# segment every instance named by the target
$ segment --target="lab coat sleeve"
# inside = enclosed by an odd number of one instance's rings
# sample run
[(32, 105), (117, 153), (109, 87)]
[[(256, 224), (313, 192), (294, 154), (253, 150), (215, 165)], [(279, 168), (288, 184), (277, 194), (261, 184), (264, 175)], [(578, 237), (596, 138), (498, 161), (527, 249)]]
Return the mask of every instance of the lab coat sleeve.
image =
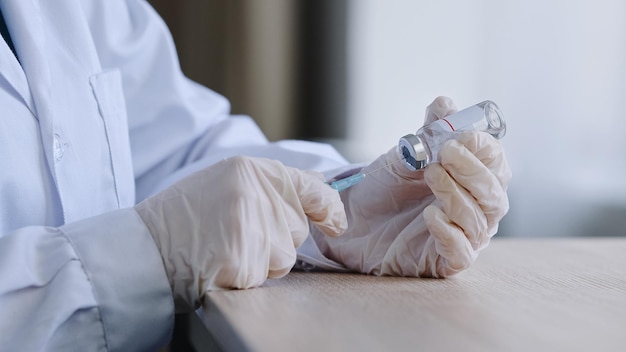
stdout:
[(173, 302), (169, 285), (157, 248), (141, 219), (132, 208), (108, 213), (57, 228), (45, 227), (25, 227), (0, 238), (0, 344), (2, 351), (102, 351), (125, 350), (142, 351), (157, 350), (169, 341), (173, 324)]
[[(347, 164), (346, 160), (329, 145), (300, 141), (288, 140), (270, 143), (251, 118), (244, 116), (231, 116), (229, 101), (215, 92), (186, 78), (180, 68), (174, 44), (166, 25), (150, 5), (142, 0), (122, 1), (88, 1), (83, 3), (101, 63), (104, 68), (115, 68), (121, 71), (128, 114), (130, 139), (136, 182), (136, 200), (140, 201), (177, 181), (187, 175), (233, 155), (244, 155), (269, 158), (281, 161), (288, 166), (321, 172), (339, 168)], [(302, 258), (319, 258), (315, 262), (318, 267), (321, 262), (331, 263), (317, 251), (313, 250), (311, 255)], [(324, 268), (333, 270), (339, 266), (335, 263)], [(304, 247), (309, 248), (316, 247), (314, 242)]]
[(292, 140), (270, 143), (250, 117), (231, 115), (229, 101), (219, 94), (188, 79), (181, 70), (171, 35), (164, 22), (150, 5), (145, 0), (125, 0), (99, 1), (94, 0), (82, 2), (99, 58), (104, 69), (118, 69), (121, 73), (128, 118), (130, 139), (138, 202), (181, 177), (233, 155), (245, 155), (272, 158), (297, 168), (321, 171), (338, 168), (348, 163), (330, 145)]

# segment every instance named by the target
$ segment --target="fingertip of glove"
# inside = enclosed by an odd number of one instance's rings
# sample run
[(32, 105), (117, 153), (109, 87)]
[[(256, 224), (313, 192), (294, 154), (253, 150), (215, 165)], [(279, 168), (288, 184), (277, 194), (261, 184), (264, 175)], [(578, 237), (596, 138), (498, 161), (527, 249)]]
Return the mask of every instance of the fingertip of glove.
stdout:
[[(465, 132), (459, 135), (457, 139), (465, 148), (470, 153), (483, 164), (493, 171), (505, 190), (512, 179), (512, 172), (508, 164), (506, 156), (501, 141), (487, 133), (474, 131), (472, 132)], [(454, 162), (454, 156), (448, 151), (448, 155), (441, 155), (447, 152), (443, 152), (440, 154), (442, 161)]]
[(464, 143), (455, 139), (445, 141), (441, 148), (439, 154), (440, 163), (444, 169), (449, 170), (451, 164), (456, 169), (461, 168), (469, 163), (472, 164), (480, 162), (480, 161)]
[(346, 216), (344, 205), (338, 192), (323, 182), (323, 179), (313, 187), (318, 191), (311, 194), (315, 201), (302, 202), (306, 213), (309, 218), (324, 234), (334, 237), (340, 236), (347, 230), (348, 226), (347, 215)]
[(320, 222), (313, 222), (318, 228), (321, 231), (326, 235), (333, 237), (338, 237), (342, 235), (348, 228), (348, 224), (347, 217), (344, 211), (339, 212), (332, 213), (332, 218), (330, 221)]
[(456, 106), (451, 98), (446, 96), (437, 96), (433, 101), (430, 106), (431, 106), (435, 109), (440, 109), (440, 110), (453, 108), (456, 109)]
[(427, 124), (456, 112), (457, 108), (452, 99), (446, 96), (437, 96), (433, 101), (426, 109), (425, 125)]
[(473, 153), (476, 153), (480, 150), (491, 150), (492, 152), (501, 148), (499, 140), (489, 134), (485, 132), (479, 131), (466, 131), (458, 135), (456, 139), (462, 145)]
[(445, 244), (448, 243), (450, 234), (448, 230), (450, 221), (442, 209), (434, 205), (430, 205), (424, 209), (423, 213), (423, 217), (427, 227), (432, 235), (440, 242)]
[(443, 181), (444, 181), (447, 175), (446, 171), (440, 163), (433, 163), (426, 168), (424, 172), (424, 178), (428, 186), (432, 188), (438, 185)]
[(426, 207), (423, 211), (423, 216), (425, 221), (428, 227), (429, 225), (439, 217), (442, 212), (442, 210), (436, 206), (431, 204)]
[(348, 224), (347, 215), (343, 209), (343, 207), (342, 206), (342, 211), (338, 213), (335, 219), (335, 224), (334, 233), (337, 237), (338, 236), (342, 235), (348, 228)]

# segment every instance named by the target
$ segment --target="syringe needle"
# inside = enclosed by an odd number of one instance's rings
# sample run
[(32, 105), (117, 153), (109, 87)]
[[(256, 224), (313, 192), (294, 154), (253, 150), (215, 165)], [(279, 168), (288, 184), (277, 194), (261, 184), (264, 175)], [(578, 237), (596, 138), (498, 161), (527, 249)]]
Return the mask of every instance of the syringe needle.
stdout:
[(405, 160), (402, 158), (388, 163), (384, 165), (373, 170), (369, 171), (363, 175), (368, 175), (374, 172), (378, 171), (391, 165), (400, 161), (401, 161)]

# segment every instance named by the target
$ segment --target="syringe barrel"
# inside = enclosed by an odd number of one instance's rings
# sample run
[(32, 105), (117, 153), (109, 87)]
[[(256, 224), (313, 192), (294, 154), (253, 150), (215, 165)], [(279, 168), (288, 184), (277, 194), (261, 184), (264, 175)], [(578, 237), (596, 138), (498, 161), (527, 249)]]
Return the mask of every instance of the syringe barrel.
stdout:
[(365, 174), (361, 173), (357, 173), (348, 177), (338, 180), (331, 182), (329, 185), (333, 188), (340, 192), (361, 182), (365, 178)]

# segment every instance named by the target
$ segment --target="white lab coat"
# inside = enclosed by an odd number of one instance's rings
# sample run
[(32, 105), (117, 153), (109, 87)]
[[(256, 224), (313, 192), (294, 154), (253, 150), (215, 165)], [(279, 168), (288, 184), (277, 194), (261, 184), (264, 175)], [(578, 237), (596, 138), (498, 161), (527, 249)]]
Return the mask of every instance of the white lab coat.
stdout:
[(0, 350), (20, 351), (43, 350), (83, 351), (100, 350), (151, 351), (167, 342), (171, 333), (173, 318), (173, 300), (159, 254), (146, 228), (132, 208), (135, 203), (189, 173), (230, 155), (241, 154), (271, 157), (292, 166), (308, 169), (327, 170), (345, 165), (345, 160), (328, 146), (294, 141), (269, 143), (251, 119), (229, 115), (229, 103), (225, 98), (185, 78), (180, 71), (174, 47), (167, 28), (151, 7), (143, 0), (0, 0), (0, 5), (19, 58), (19, 62), (3, 40), (0, 44), (0, 331)]

